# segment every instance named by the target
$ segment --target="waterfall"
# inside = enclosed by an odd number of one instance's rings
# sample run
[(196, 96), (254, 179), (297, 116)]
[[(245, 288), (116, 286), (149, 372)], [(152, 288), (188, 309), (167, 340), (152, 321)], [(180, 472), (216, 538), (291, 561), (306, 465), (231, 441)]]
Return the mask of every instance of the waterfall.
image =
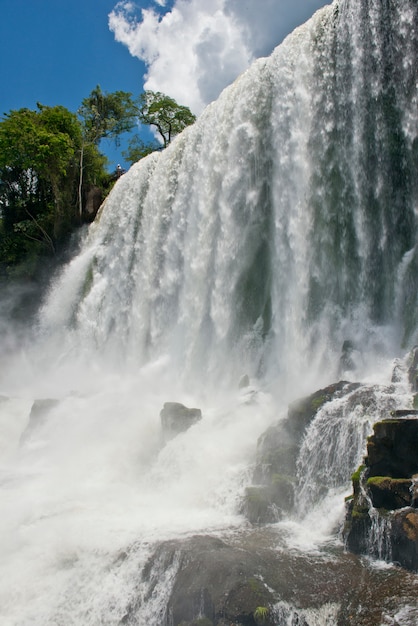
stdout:
[[(83, 626), (131, 624), (157, 626), (170, 623), (165, 607), (180, 567), (180, 557), (150, 561), (157, 543), (198, 533), (215, 534), (243, 527), (240, 501), (250, 479), (257, 438), (286, 410), (288, 402), (341, 377), (388, 385), (393, 361), (418, 341), (417, 273), (418, 157), (418, 6), (415, 0), (334, 0), (288, 37), (269, 57), (257, 60), (166, 149), (142, 159), (117, 181), (74, 257), (56, 277), (28, 339), (1, 369), (0, 386), (1, 469), (0, 620), (10, 625)], [(379, 411), (402, 405), (407, 395), (403, 386), (376, 387), (373, 411), (355, 395), (322, 408), (306, 433), (298, 460), (299, 517), (336, 488), (341, 496), (365, 447), (365, 439)], [(162, 446), (159, 412), (167, 400), (201, 408), (204, 419)], [(339, 610), (337, 602), (297, 609), (284, 600), (275, 609), (279, 623), (331, 624)], [(251, 385), (239, 391), (238, 381), (247, 374)]]
[(72, 323), (71, 346), (105, 352), (120, 361), (139, 364), (168, 355), (185, 378), (233, 382), (244, 372), (252, 376), (273, 376), (290, 384), (298, 373), (333, 367), (346, 339), (361, 345), (366, 358), (381, 350), (392, 352), (416, 339), (416, 271), (416, 217), (418, 189), (416, 184), (417, 80), (413, 2), (384, 4), (377, 2), (334, 2), (293, 33), (268, 59), (260, 59), (209, 107), (194, 126), (186, 130), (167, 150), (140, 161), (118, 182), (91, 231), (81, 255), (69, 265), (42, 312), (41, 323), (47, 333)]

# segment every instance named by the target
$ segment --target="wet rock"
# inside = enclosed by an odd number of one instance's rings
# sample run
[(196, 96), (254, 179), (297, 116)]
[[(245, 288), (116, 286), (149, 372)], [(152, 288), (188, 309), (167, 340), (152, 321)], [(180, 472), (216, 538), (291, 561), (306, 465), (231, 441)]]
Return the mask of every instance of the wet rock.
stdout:
[(250, 386), (250, 379), (248, 375), (246, 374), (240, 378), (239, 385), (239, 389), (241, 389), (246, 388)]
[(408, 364), (408, 379), (413, 392), (418, 392), (418, 346), (415, 346), (411, 351), (409, 355)]
[(373, 435), (368, 439), (367, 448), (366, 466), (368, 467), (368, 478), (374, 476), (388, 476), (394, 478), (410, 478), (413, 474), (418, 473), (418, 419), (408, 418), (409, 412), (402, 418), (385, 419), (375, 424)]
[(382, 420), (374, 425), (373, 435), (369, 437), (367, 445), (367, 455), (364, 460), (364, 464), (353, 476), (353, 496), (348, 500), (344, 533), (347, 547), (354, 552), (369, 554), (390, 561), (394, 561), (411, 570), (418, 571), (418, 532), (417, 491), (416, 476), (418, 472), (418, 419), (407, 412), (407, 416)]
[(368, 479), (366, 484), (374, 507), (378, 509), (383, 508), (389, 510), (399, 509), (410, 505), (412, 496), (411, 491), (413, 483), (411, 479), (396, 479), (386, 476), (373, 476)]
[(202, 416), (201, 410), (196, 408), (188, 408), (183, 404), (175, 402), (166, 402), (160, 413), (164, 441), (166, 442), (172, 439), (179, 434), (188, 430), (194, 424), (201, 420)]
[(45, 399), (39, 399), (35, 400), (32, 406), (27, 427), (22, 434), (21, 443), (23, 443), (29, 439), (46, 421), (51, 410), (59, 404), (59, 400), (47, 398)]
[[(400, 611), (400, 597), (405, 605), (416, 606), (416, 577), (407, 571), (395, 568), (380, 570), (369, 566), (368, 562), (334, 547), (330, 553), (310, 554), (287, 550), (276, 528), (260, 527), (251, 531), (227, 534), (221, 537), (198, 536), (160, 543), (141, 576), (141, 591), (150, 583), (146, 596), (156, 594), (157, 581), (167, 579), (167, 605), (157, 622), (163, 626), (260, 626), (270, 626), (287, 623), (300, 624), (326, 623), (335, 626), (380, 626), (384, 623), (395, 623), (395, 615)], [(127, 626), (137, 626), (141, 599), (137, 605), (132, 604), (123, 622)], [(415, 612), (410, 621), (404, 621), (407, 626), (415, 624)], [(324, 615), (329, 613), (330, 606), (333, 614), (325, 620)]]
[(316, 392), (293, 403), (289, 406), (287, 417), (267, 429), (260, 437), (257, 444), (256, 464), (253, 475), (253, 485), (246, 490), (242, 508), (249, 521), (253, 523), (269, 523), (280, 520), (286, 512), (291, 511), (294, 503), (294, 485), (296, 481), (296, 462), (305, 431), (323, 405), (334, 398), (346, 395), (360, 386), (359, 384), (340, 381)]
[(391, 521), (391, 537), (392, 559), (396, 562), (410, 570), (416, 571), (418, 568), (418, 510), (410, 508), (405, 508), (395, 512)]
[(291, 476), (276, 474), (272, 476), (271, 484), (265, 485), (252, 486), (247, 488), (244, 499), (243, 510), (248, 520), (253, 524), (264, 523), (272, 523), (277, 521), (281, 518), (283, 511), (290, 511), (294, 503), (294, 482)]

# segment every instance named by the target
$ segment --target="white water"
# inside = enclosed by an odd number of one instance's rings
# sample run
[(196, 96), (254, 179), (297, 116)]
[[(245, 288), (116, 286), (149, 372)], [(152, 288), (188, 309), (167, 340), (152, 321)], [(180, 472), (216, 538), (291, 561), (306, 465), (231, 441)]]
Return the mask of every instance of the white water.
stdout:
[[(403, 133), (403, 176), (411, 175), (412, 144), (417, 132), (411, 24), (417, 11), (412, 0), (393, 10), (392, 24), (380, 23), (380, 0), (374, 0), (366, 17), (360, 2), (340, 2), (319, 12), (280, 46), (269, 59), (261, 59), (164, 152), (144, 159), (118, 181), (82, 246), (52, 288), (30, 340), (1, 367), (0, 392), (9, 398), (0, 403), (0, 444), (3, 453), (0, 478), (0, 622), (8, 626), (88, 626), (119, 624), (129, 607), (148, 592), (139, 575), (157, 541), (199, 532), (220, 532), (246, 523), (239, 514), (240, 497), (250, 481), (257, 437), (284, 412), (289, 401), (338, 378), (341, 346), (347, 338), (356, 344), (361, 357), (350, 376), (389, 384), (391, 361), (416, 340), (416, 284), (410, 270), (415, 260), (417, 190), (409, 183), (400, 213), (400, 193), (385, 146), (389, 121), (377, 117), (370, 136), (370, 106), (386, 94), (387, 76), (379, 70), (370, 73), (369, 65), (382, 64), (382, 41), (388, 28), (403, 53), (390, 79), (401, 85), (392, 105)], [(328, 517), (317, 507), (304, 527), (293, 519), (293, 542), (305, 548), (331, 534), (342, 513), (342, 497), (363, 448), (366, 432), (375, 416), (344, 404), (343, 433), (335, 431), (324, 407), (307, 438), (300, 461), (301, 481), (315, 493), (314, 477), (339, 471), (337, 484), (326, 484)], [(162, 448), (159, 413), (166, 400), (202, 408), (203, 420)], [(140, 626), (160, 626), (176, 567), (174, 562), (160, 576), (156, 593), (137, 610)], [(52, 398), (60, 401), (21, 443), (33, 399)], [(355, 448), (342, 466), (329, 438)], [(309, 624), (329, 623), (332, 606), (311, 615)], [(252, 388), (240, 392), (237, 385), (242, 373), (251, 375)], [(405, 403), (404, 387), (395, 403)]]

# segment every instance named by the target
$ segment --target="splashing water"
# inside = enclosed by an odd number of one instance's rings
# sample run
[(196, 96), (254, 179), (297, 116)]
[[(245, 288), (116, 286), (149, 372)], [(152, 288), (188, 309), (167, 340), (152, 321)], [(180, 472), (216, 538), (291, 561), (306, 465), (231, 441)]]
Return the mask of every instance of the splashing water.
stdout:
[[(269, 59), (260, 59), (163, 152), (145, 158), (119, 179), (88, 232), (79, 254), (66, 266), (51, 289), (29, 343), (1, 368), (0, 443), (4, 452), (1, 469), (0, 617), (9, 626), (121, 624), (129, 607), (142, 602), (141, 625), (159, 626), (177, 565), (175, 559), (159, 572), (160, 579), (146, 588), (139, 577), (156, 541), (192, 533), (213, 532), (243, 524), (238, 504), (250, 474), (257, 438), (294, 398), (337, 378), (342, 344), (349, 339), (360, 356), (349, 376), (362, 379), (378, 371), (378, 381), (387, 383), (388, 364), (417, 340), (417, 206), (416, 162), (418, 85), (416, 56), (418, 8), (414, 0), (393, 3), (338, 1), (322, 10), (278, 47)], [(348, 480), (375, 414), (363, 410), (360, 404), (340, 406), (342, 418), (324, 406), (306, 437), (299, 461), (301, 516), (308, 499), (323, 488), (328, 492)], [(203, 420), (162, 447), (159, 412), (168, 399), (202, 408)], [(24, 433), (34, 399), (55, 399), (45, 414)], [(336, 440), (348, 454), (338, 468), (336, 485), (322, 480), (335, 467)], [(333, 607), (323, 613), (302, 614), (307, 624), (331, 623)], [(248, 374), (253, 386), (238, 392), (238, 380)]]

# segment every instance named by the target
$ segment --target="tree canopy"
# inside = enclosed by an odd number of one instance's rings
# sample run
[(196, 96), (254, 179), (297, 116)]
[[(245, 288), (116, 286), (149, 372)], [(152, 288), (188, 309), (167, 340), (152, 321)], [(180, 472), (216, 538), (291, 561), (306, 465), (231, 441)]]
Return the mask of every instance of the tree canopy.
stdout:
[[(28, 261), (46, 253), (55, 253), (57, 243), (70, 232), (79, 221), (76, 208), (77, 191), (79, 176), (79, 155), (82, 144), (83, 131), (77, 116), (62, 106), (48, 107), (38, 103), (37, 110), (22, 109), (9, 112), (0, 122), (0, 238), (1, 270), (13, 268), (23, 261)], [(86, 185), (91, 184), (105, 175), (104, 167), (106, 160), (96, 148), (89, 150), (86, 159)]]
[(120, 135), (125, 132), (129, 132), (135, 126), (136, 108), (132, 98), (132, 94), (124, 91), (117, 91), (109, 94), (102, 91), (99, 84), (87, 98), (83, 99), (81, 106), (78, 113), (82, 120), (85, 140), (98, 145), (101, 139), (105, 138), (109, 138), (113, 139), (117, 142)]
[(154, 126), (157, 130), (165, 148), (174, 137), (180, 133), (188, 126), (194, 123), (196, 118), (188, 107), (177, 104), (175, 100), (159, 92), (155, 92), (147, 90), (139, 96), (139, 109), (138, 116), (139, 120), (142, 124)]
[(61, 106), (48, 106), (38, 103), (35, 111), (25, 108), (10, 111), (0, 119), (0, 276), (18, 272), (30, 274), (41, 257), (52, 254), (78, 225), (93, 219), (98, 206), (89, 211), (89, 199), (93, 192), (96, 200), (104, 197), (117, 176), (106, 171), (107, 159), (99, 150), (101, 139), (113, 139), (117, 145), (121, 135), (145, 124), (155, 128), (162, 142), (144, 142), (138, 133), (132, 136), (128, 150), (123, 154), (131, 164), (153, 151), (164, 147), (187, 126), (196, 120), (188, 108), (177, 104), (174, 100), (158, 92), (145, 91), (136, 101), (128, 92), (105, 93), (98, 85), (82, 103), (76, 114)]

